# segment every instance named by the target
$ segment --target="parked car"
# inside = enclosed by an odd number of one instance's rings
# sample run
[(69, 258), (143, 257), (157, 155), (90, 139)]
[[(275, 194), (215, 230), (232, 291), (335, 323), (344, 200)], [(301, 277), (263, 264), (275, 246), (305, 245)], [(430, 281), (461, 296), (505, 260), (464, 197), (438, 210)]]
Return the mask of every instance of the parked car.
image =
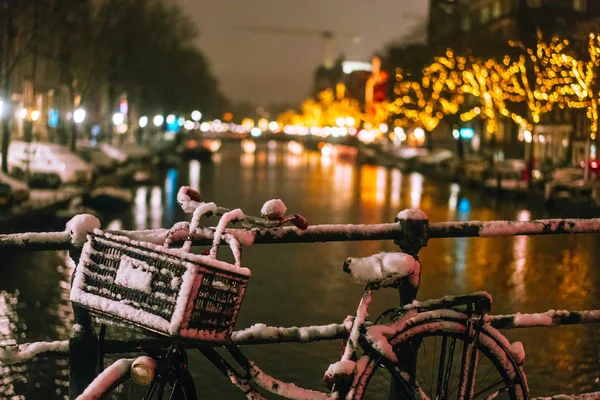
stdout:
[(22, 180), (28, 179), (28, 185), (57, 187), (62, 184), (91, 183), (94, 178), (94, 167), (83, 160), (64, 146), (45, 143), (29, 143), (14, 141), (9, 144), (8, 165), (9, 172), (12, 176)]
[(94, 166), (98, 171), (103, 173), (112, 171), (117, 167), (118, 163), (117, 161), (107, 156), (107, 155), (102, 149), (98, 147), (88, 146), (78, 146), (78, 152), (82, 159), (87, 162)]
[(584, 169), (580, 167), (557, 168), (551, 175), (551, 179), (546, 182), (545, 187), (545, 201), (550, 205), (556, 198), (577, 198), (590, 201), (594, 201), (594, 194), (597, 184), (593, 179), (592, 174), (587, 181), (584, 178)]
[(503, 161), (497, 162), (491, 170), (485, 182), (486, 188), (490, 190), (504, 190), (516, 192), (522, 192), (528, 188), (528, 182), (524, 179), (525, 177), (526, 164), (523, 160), (515, 159), (508, 159)]
[(6, 185), (10, 186), (10, 204), (18, 204), (29, 199), (30, 197), (30, 191), (29, 186), (25, 183), (14, 178), (1, 172), (0, 173), (0, 183)]
[(444, 176), (454, 177), (453, 166), (456, 158), (453, 152), (443, 149), (436, 149), (424, 155), (417, 156), (415, 160), (415, 169), (426, 174), (432, 174)]

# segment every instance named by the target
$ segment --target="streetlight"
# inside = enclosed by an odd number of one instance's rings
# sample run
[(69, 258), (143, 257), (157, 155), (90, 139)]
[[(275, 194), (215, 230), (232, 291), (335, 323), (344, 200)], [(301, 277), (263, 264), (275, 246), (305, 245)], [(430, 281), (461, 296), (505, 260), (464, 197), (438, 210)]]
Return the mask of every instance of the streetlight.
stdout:
[(200, 121), (201, 117), (202, 117), (202, 113), (200, 111), (196, 110), (192, 112), (191, 115), (192, 120), (196, 122)]
[(164, 121), (164, 117), (161, 115), (157, 115), (153, 117), (153, 122), (156, 127), (160, 127), (163, 123)]
[(117, 126), (123, 124), (124, 120), (124, 116), (122, 113), (118, 112), (114, 114), (113, 113), (112, 120), (114, 125)]
[(174, 124), (176, 119), (175, 115), (171, 114), (166, 117), (166, 122), (169, 126), (170, 125)]
[(181, 116), (178, 120), (178, 126), (180, 126), (180, 127), (184, 125), (185, 123), (185, 119), (182, 117)]
[(148, 117), (144, 116), (141, 116), (139, 120), (139, 127), (143, 128), (147, 126), (148, 122)]
[(415, 128), (413, 133), (416, 140), (417, 139), (419, 141), (423, 140), (425, 136), (425, 131), (421, 128)]
[(80, 124), (83, 123), (86, 117), (86, 111), (82, 108), (77, 108), (73, 113), (73, 120), (76, 124)]

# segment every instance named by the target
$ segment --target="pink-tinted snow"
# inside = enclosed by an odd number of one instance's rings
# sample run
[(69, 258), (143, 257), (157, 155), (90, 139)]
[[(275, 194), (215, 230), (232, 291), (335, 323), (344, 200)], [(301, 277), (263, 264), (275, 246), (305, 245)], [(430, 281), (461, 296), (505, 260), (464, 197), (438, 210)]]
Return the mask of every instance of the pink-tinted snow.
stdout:
[[(533, 234), (538, 234), (549, 228), (552, 231), (556, 230), (561, 225), (567, 233), (590, 233), (600, 231), (600, 219), (577, 219), (555, 220), (543, 219), (544, 220), (524, 221), (517, 222), (511, 221), (498, 221), (482, 222), (479, 231), (479, 235), (483, 237), (498, 236), (507, 236)], [(481, 223), (477, 221), (472, 221), (472, 223)]]
[(427, 220), (427, 216), (424, 212), (419, 209), (414, 208), (412, 209), (406, 209), (398, 213), (396, 218), (400, 220)]
[(139, 260), (136, 260), (124, 255), (121, 258), (115, 279), (115, 283), (131, 289), (142, 291), (147, 293), (151, 293), (151, 287), (152, 273), (148, 264)]
[(335, 337), (348, 330), (348, 326), (338, 324), (334, 324), (319, 326), (293, 327), (274, 327), (259, 323), (243, 330), (233, 332), (232, 337), (232, 341), (237, 344), (249, 341), (264, 341), (288, 338), (294, 338), (298, 342), (310, 342), (314, 340), (319, 340)]
[[(217, 208), (216, 203), (200, 203), (193, 212), (192, 220), (189, 226), (189, 230), (188, 235), (190, 239), (192, 238), (194, 233), (199, 225), (201, 217), (209, 213), (215, 213)], [(191, 240), (186, 240), (183, 246), (182, 250), (188, 252), (190, 251), (191, 247)]]
[(271, 220), (275, 219), (276, 220), (281, 220), (285, 215), (287, 208), (282, 200), (278, 199), (271, 199), (266, 202), (261, 209), (261, 214), (267, 218)]
[(86, 240), (88, 233), (100, 228), (100, 222), (98, 218), (92, 215), (88, 214), (81, 214), (72, 218), (66, 225), (66, 231), (70, 233), (71, 237), (71, 241), (73, 245), (79, 246), (83, 246)]
[(352, 258), (348, 259), (348, 267), (353, 277), (356, 281), (361, 283), (380, 282), (384, 287), (394, 283), (399, 279), (409, 277), (411, 285), (418, 287), (419, 283), (420, 263), (412, 256), (408, 254), (399, 252), (382, 252), (371, 256), (359, 258)]
[(235, 220), (240, 221), (244, 219), (244, 214), (241, 209), (235, 209), (224, 214), (220, 219), (215, 231), (213, 241), (212, 247), (210, 251), (210, 255), (212, 258), (216, 258), (217, 252), (218, 247), (221, 241), (222, 236), (226, 228), (229, 223)]
[(331, 398), (328, 395), (322, 392), (301, 388), (291, 383), (286, 383), (276, 379), (266, 374), (255, 365), (252, 362), (252, 367), (249, 374), (252, 376), (252, 380), (259, 386), (268, 391), (284, 398), (294, 400), (326, 400)]
[(94, 400), (99, 399), (110, 386), (121, 377), (129, 373), (132, 363), (135, 359), (119, 359), (107, 368), (99, 375), (94, 380), (76, 400)]
[(59, 352), (64, 353), (68, 352), (69, 346), (69, 342), (66, 340), (62, 341), (42, 342), (29, 343), (5, 348), (0, 348), (0, 364), (13, 364), (26, 361), (42, 353), (51, 352)]

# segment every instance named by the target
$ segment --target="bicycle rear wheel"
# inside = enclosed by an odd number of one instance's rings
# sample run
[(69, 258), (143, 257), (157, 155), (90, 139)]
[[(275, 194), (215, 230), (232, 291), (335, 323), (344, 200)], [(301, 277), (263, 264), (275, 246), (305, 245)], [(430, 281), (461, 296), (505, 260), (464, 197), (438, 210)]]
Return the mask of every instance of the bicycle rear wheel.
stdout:
[[(371, 356), (366, 366), (355, 379), (354, 399), (442, 399), (457, 398), (460, 391), (467, 388), (460, 388), (461, 362), (466, 336), (466, 326), (464, 321), (446, 320), (428, 320), (400, 332), (389, 340), (400, 362), (391, 364), (381, 354)], [(521, 367), (515, 363), (508, 350), (486, 331), (482, 331), (477, 340), (477, 361), (473, 366), (474, 378), (472, 397), (467, 393), (465, 398), (484, 399), (492, 398), (518, 400), (527, 399), (527, 385)], [(416, 360), (416, 372), (414, 377), (409, 377), (403, 363), (411, 359)], [(472, 332), (469, 343), (475, 338)]]

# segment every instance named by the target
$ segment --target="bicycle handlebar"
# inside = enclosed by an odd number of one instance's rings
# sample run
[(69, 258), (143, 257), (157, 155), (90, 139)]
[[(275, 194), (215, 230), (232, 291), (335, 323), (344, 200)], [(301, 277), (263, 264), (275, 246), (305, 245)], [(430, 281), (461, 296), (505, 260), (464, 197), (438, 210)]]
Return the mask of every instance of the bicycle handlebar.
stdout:
[[(406, 235), (401, 222), (396, 223), (361, 225), (354, 224), (314, 225), (304, 230), (289, 226), (276, 228), (228, 229), (224, 232), (235, 236), (244, 247), (253, 244), (300, 243), (377, 240), (400, 240)], [(533, 235), (600, 233), (600, 218), (593, 219), (548, 219), (529, 221), (490, 221), (442, 222), (429, 224), (425, 239), (469, 237), (483, 237)], [(0, 250), (67, 250), (73, 247), (69, 232), (57, 232), (27, 233), (0, 235)], [(162, 245), (169, 230), (164, 229), (137, 231), (111, 231), (114, 233), (138, 240)], [(210, 245), (216, 228), (202, 227), (195, 232), (193, 243), (197, 245)], [(175, 237), (173, 244), (184, 243), (185, 237)]]

